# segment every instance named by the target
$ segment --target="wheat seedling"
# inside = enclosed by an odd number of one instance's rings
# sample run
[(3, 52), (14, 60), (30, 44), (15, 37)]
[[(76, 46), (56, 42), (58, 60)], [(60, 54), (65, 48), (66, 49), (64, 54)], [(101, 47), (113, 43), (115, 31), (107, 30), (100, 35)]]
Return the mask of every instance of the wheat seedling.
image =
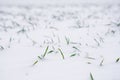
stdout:
[(48, 45), (47, 48), (46, 47), (45, 51), (43, 55), (43, 59), (46, 55), (49, 47)]
[(91, 80), (94, 80), (92, 73), (90, 73), (90, 76)]
[(38, 62), (38, 60), (36, 60), (33, 64), (33, 66), (37, 64)]
[(120, 58), (120, 57), (116, 59), (116, 63), (119, 62)]
[(70, 39), (65, 36), (65, 39), (68, 46), (70, 43)]
[(60, 52), (63, 59), (65, 59), (64, 56), (64, 55), (61, 49), (59, 48), (58, 47), (59, 52)]

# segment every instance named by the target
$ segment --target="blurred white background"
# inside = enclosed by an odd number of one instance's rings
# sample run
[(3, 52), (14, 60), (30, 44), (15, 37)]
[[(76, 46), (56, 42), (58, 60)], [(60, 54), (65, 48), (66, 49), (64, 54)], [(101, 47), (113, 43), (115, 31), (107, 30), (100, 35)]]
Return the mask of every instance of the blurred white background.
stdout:
[(120, 3), (120, 0), (0, 0), (0, 5), (34, 5), (47, 4), (65, 4), (78, 3), (76, 4), (83, 3), (89, 3), (102, 4), (116, 4)]

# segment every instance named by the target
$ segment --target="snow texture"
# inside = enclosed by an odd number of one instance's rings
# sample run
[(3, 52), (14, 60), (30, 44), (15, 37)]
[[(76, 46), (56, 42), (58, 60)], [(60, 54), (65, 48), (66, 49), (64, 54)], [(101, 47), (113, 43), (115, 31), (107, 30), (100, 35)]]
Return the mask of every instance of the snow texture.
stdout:
[[(4, 0), (0, 7), (0, 80), (92, 80), (90, 72), (94, 80), (120, 80), (120, 75), (119, 77), (120, 69), (120, 65), (119, 61), (120, 55), (120, 4), (108, 4), (104, 5), (92, 4), (63, 4), (57, 5), (53, 4), (39, 5), (28, 6), (28, 5), (24, 6), (20, 5), (2, 5), (4, 2)], [(63, 59), (63, 55), (64, 57), (66, 59)]]

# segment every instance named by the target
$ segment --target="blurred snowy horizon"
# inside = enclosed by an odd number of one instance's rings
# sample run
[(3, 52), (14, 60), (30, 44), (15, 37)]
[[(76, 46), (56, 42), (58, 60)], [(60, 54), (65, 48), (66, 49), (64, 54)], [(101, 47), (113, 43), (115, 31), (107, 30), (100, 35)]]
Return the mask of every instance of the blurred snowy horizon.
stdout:
[(88, 3), (92, 4), (90, 3), (95, 4), (120, 4), (120, 0), (0, 0), (0, 5), (38, 5), (51, 4), (55, 5), (56, 3), (56, 5), (69, 4), (88, 4), (86, 3), (90, 4)]

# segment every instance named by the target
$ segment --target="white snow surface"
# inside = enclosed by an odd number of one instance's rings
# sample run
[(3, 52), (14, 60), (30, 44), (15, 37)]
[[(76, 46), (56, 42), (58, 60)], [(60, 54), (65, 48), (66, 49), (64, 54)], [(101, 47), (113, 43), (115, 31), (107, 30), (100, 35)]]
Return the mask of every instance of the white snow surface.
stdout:
[(102, 4), (106, 4), (104, 5), (109, 4), (120, 4), (120, 0), (0, 0), (0, 5), (44, 5), (48, 4), (52, 5), (50, 4), (54, 5), (58, 4), (57, 5), (59, 4), (60, 5), (64, 4), (62, 5), (71, 4), (78, 4), (83, 3), (81, 4), (85, 3), (89, 3)]
[[(91, 80), (90, 72), (95, 80), (120, 80), (120, 61), (116, 62), (117, 59), (120, 58), (120, 5), (116, 4), (111, 5), (111, 4), (107, 5), (85, 4), (67, 5), (61, 4), (63, 5), (49, 5), (45, 5), (33, 6), (5, 6), (1, 5), (0, 8), (0, 80)], [(47, 53), (43, 59), (39, 59), (38, 56), (43, 56), (47, 47), (48, 47)], [(61, 53), (59, 49), (61, 50), (65, 58), (66, 59), (62, 59)], [(37, 60), (38, 62), (34, 64)]]

